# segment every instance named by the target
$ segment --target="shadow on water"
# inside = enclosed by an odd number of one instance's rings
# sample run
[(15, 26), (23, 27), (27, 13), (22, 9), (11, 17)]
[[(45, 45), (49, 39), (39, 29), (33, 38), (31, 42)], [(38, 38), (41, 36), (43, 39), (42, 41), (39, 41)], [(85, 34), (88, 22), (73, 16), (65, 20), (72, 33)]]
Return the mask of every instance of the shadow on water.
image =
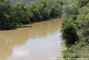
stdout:
[[(33, 26), (28, 26), (32, 24), (39, 23), (47, 21), (55, 20), (57, 19), (53, 18), (55, 19), (51, 18), (50, 19), (41, 21), (35, 22), (31, 22), (28, 24), (22, 25), (22, 27), (18, 27), (21, 28), (31, 28)], [(13, 30), (17, 30), (18, 28), (13, 28), (11, 29), (0, 29), (0, 31), (8, 31)]]
[[(0, 31), (10, 31), (20, 29), (18, 28), (15, 28), (11, 29), (0, 29)], [(21, 27), (19, 28), (31, 28), (33, 26), (28, 26), (29, 24), (28, 25), (24, 25)]]
[(23, 28), (31, 28), (33, 26), (23, 26)]

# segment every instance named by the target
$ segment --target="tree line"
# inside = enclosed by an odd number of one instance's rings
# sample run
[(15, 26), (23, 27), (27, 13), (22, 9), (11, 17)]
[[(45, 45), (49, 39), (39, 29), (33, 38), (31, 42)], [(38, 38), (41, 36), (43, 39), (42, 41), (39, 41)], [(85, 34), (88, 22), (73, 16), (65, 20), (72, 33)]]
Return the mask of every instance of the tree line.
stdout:
[(61, 17), (62, 13), (62, 7), (63, 3), (59, 0), (40, 0), (32, 2), (28, 4), (24, 4), (26, 3), (22, 1), (15, 3), (13, 3), (8, 0), (0, 0), (0, 29), (16, 29), (14, 28), (20, 27), (24, 24), (28, 24), (32, 22), (37, 22), (45, 20), (52, 18)]

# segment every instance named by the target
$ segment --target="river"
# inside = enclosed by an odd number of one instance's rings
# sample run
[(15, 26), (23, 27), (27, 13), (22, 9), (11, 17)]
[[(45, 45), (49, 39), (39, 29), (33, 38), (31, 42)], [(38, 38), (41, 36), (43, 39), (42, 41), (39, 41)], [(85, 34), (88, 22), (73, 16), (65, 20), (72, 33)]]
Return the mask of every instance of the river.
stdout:
[(62, 58), (60, 57), (62, 57), (63, 45), (62, 46), (63, 42), (61, 36), (61, 31), (60, 33), (61, 25), (62, 20), (58, 18), (57, 19), (53, 19), (48, 21), (38, 22), (28, 25), (27, 25), (23, 28), (19, 28), (15, 30), (10, 30), (0, 31), (0, 60), (53, 60), (58, 57)]

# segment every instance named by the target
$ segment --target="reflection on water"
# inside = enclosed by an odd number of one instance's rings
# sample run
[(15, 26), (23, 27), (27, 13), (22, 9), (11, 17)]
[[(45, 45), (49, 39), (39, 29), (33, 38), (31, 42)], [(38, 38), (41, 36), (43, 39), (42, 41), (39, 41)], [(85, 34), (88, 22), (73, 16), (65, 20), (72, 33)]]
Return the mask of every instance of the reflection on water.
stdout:
[(51, 58), (59, 57), (63, 57), (60, 55), (62, 55), (61, 53), (62, 49), (60, 48), (62, 48), (61, 44), (62, 42), (60, 30), (61, 20), (59, 19), (53, 19), (53, 20), (41, 22), (33, 23), (35, 24), (28, 25), (26, 26), (31, 26), (33, 27), (25, 28), (21, 28), (16, 30), (0, 31), (0, 60), (51, 60)]

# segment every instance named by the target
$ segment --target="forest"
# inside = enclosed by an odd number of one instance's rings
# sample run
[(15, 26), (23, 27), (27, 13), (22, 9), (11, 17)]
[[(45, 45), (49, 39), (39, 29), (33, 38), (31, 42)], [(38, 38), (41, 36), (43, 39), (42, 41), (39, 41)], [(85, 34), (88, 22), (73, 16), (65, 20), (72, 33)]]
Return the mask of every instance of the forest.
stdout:
[[(62, 18), (63, 20), (62, 26), (61, 28), (63, 40), (65, 41), (67, 47), (68, 47), (66, 51), (64, 51), (64, 58), (89, 58), (89, 55), (86, 53), (89, 52), (89, 46), (89, 14), (88, 16), (89, 12), (89, 0), (42, 0), (34, 1), (30, 3), (26, 4), (25, 3), (24, 1), (20, 1), (15, 3), (10, 2), (12, 1), (6, 0), (0, 0), (0, 30), (17, 29), (15, 28), (23, 27), (24, 24), (29, 24), (33, 22), (38, 22), (54, 18)], [(83, 52), (86, 50), (87, 52)]]
[(59, 1), (53, 0), (40, 0), (35, 2), (35, 1), (31, 3), (27, 4), (24, 4), (26, 3), (22, 1), (15, 3), (15, 4), (11, 2), (8, 0), (1, 0), (0, 3), (0, 28), (1, 30), (14, 29), (20, 27), (22, 27), (23, 24), (28, 24), (32, 22), (37, 22), (45, 20), (52, 18), (61, 17), (62, 13), (62, 5)]

